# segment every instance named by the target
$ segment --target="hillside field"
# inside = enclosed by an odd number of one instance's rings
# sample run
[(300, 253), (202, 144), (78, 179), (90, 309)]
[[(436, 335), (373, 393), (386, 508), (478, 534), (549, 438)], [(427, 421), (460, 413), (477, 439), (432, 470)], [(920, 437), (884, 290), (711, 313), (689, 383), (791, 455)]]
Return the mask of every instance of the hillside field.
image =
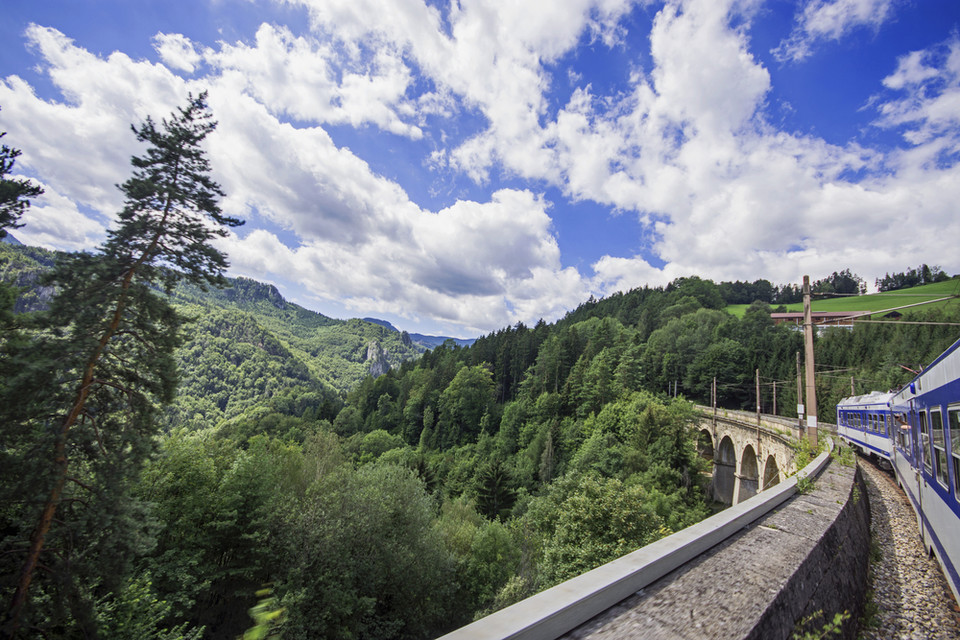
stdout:
[[(869, 294), (858, 296), (823, 299), (813, 298), (812, 305), (813, 311), (832, 312), (882, 311), (938, 299), (943, 297), (960, 295), (960, 279), (952, 279), (947, 281), (888, 292)], [(960, 308), (960, 298), (925, 305), (915, 309), (950, 308), (955, 309)], [(749, 305), (740, 304), (727, 306), (726, 311), (738, 317), (742, 318)], [(803, 303), (783, 305), (788, 312), (803, 312)], [(900, 312), (907, 314), (913, 309), (907, 309)]]

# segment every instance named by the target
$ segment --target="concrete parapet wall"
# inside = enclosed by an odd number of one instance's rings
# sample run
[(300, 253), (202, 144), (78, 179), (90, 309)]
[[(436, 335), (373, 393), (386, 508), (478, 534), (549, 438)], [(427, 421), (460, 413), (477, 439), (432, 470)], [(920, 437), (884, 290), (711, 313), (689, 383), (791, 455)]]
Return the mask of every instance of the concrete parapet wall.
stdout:
[[(801, 432), (798, 425), (798, 420), (767, 414), (760, 414), (760, 426), (798, 438)], [(716, 417), (748, 424), (755, 424), (757, 418), (756, 413), (747, 411), (718, 408), (716, 412)], [(711, 417), (715, 414), (713, 408), (702, 405), (693, 405), (706, 417)]]

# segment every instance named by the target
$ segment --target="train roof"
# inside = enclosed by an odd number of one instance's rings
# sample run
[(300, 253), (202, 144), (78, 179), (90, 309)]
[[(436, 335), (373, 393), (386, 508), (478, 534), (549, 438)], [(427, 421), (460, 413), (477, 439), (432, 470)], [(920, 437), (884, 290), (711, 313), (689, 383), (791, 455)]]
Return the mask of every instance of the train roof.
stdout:
[(836, 406), (841, 407), (850, 408), (855, 407), (864, 407), (881, 405), (886, 406), (894, 396), (895, 392), (885, 392), (873, 391), (868, 394), (843, 398)]
[(922, 393), (933, 390), (947, 383), (960, 377), (960, 339), (958, 339), (932, 362), (929, 366), (916, 376), (898, 392), (894, 396), (892, 403), (901, 404)]

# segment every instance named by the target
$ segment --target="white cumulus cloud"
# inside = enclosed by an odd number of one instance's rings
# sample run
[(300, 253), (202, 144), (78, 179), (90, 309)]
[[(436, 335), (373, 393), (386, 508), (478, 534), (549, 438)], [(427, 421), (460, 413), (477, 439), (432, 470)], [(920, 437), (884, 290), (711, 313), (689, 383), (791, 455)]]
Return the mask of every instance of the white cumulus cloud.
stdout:
[[(694, 274), (718, 280), (766, 278), (780, 283), (849, 266), (869, 279), (904, 265), (938, 262), (948, 271), (960, 270), (952, 242), (960, 230), (954, 206), (960, 197), (960, 45), (957, 38), (889, 61), (889, 72), (871, 102), (877, 126), (903, 136), (900, 148), (873, 149), (778, 129), (767, 118), (772, 76), (751, 49), (752, 20), (761, 6), (758, 0), (676, 0), (635, 3), (617, 0), (507, 3), (465, 0), (438, 8), (421, 0), (286, 0), (311, 16), (306, 29), (265, 22), (244, 40), (200, 44), (176, 33), (160, 33), (152, 40), (160, 62), (134, 59), (120, 52), (97, 56), (53, 28), (33, 25), (25, 37), (61, 98), (44, 99), (20, 76), (0, 80), (0, 105), (11, 142), (24, 150), (20, 165), (49, 189), (21, 230), (39, 243), (70, 249), (94, 246), (121, 203), (115, 185), (130, 175), (129, 158), (140, 151), (128, 125), (165, 116), (191, 92), (206, 90), (219, 127), (206, 142), (215, 176), (225, 190), (224, 210), (251, 222), (222, 242), (237, 274), (288, 284), (319, 307), (332, 302), (363, 315), (390, 313), (465, 334), (558, 316), (590, 296)], [(820, 43), (890, 19), (894, 0), (809, 0), (799, 8), (795, 30), (779, 49), (782, 59), (799, 60)], [(566, 204), (596, 202), (605, 213), (635, 218), (639, 251), (606, 252), (586, 267), (562, 253), (556, 222)], [(424, 183), (468, 176), (475, 186), (432, 206), (415, 200), (372, 151), (336, 143), (344, 126), (407, 145), (396, 174), (422, 172)], [(644, 55), (629, 61), (617, 83), (595, 84), (567, 64), (584, 45), (621, 55), (630, 40)], [(633, 11), (649, 14), (650, 30), (634, 33)]]
[(773, 52), (780, 61), (800, 61), (812, 55), (815, 46), (821, 41), (837, 41), (855, 29), (863, 27), (871, 27), (875, 29), (891, 17), (894, 7), (894, 0), (806, 0), (796, 17), (796, 24), (790, 36), (780, 43), (779, 47)]
[(192, 42), (182, 34), (171, 34), (159, 33), (153, 37), (154, 48), (160, 56), (162, 61), (169, 67), (189, 73), (193, 73), (201, 60), (201, 56), (196, 50)]

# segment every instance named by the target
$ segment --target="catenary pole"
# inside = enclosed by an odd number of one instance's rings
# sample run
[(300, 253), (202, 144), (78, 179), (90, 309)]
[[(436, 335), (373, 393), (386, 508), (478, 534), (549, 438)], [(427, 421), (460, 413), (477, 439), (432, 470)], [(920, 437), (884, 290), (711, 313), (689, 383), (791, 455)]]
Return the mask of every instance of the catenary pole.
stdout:
[(755, 371), (755, 384), (756, 406), (756, 410), (757, 424), (759, 425), (761, 421), (761, 403), (760, 394), (759, 371), (758, 367)]
[(803, 281), (804, 329), (805, 363), (806, 398), (805, 404), (807, 436), (811, 444), (816, 448), (818, 442), (817, 411), (815, 380), (815, 370), (813, 336), (813, 328), (810, 281), (809, 276), (805, 274)]
[(803, 404), (802, 383), (800, 353), (798, 350), (796, 353), (796, 379), (797, 389), (796, 393), (797, 403), (798, 425), (799, 432), (802, 433), (804, 424), (803, 423)]

